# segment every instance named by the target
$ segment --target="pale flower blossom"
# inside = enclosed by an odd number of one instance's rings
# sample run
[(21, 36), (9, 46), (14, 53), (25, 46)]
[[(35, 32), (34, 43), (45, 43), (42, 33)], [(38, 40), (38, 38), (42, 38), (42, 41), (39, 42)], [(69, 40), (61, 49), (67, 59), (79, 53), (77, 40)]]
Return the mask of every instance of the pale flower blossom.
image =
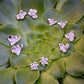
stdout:
[(20, 9), (19, 14), (16, 15), (16, 18), (19, 19), (24, 19), (24, 17), (25, 17), (27, 13), (22, 10), (21, 11)]
[(51, 26), (57, 23), (58, 22), (52, 19), (48, 18), (49, 24)]
[(68, 43), (64, 45), (65, 44), (61, 43), (59, 45), (61, 51), (66, 52), (67, 52), (68, 47), (69, 49), (69, 44)]
[(65, 37), (69, 39), (71, 41), (73, 41), (75, 36), (74, 33), (74, 31), (70, 31), (72, 32), (65, 34)]
[(44, 66), (48, 64), (48, 58), (41, 57), (41, 60), (39, 62)]
[(66, 26), (67, 22), (67, 21), (64, 22), (63, 20), (62, 22), (58, 22), (58, 25), (62, 28), (64, 28)]
[(30, 64), (31, 70), (38, 70), (38, 66), (40, 65), (35, 62), (34, 62)]
[(9, 41), (11, 45), (13, 45), (20, 40), (20, 37), (18, 36), (11, 35), (8, 37), (8, 41)]
[(32, 18), (37, 18), (38, 17), (37, 14), (37, 10), (33, 9), (30, 9), (28, 13), (31, 17), (32, 15)]
[(23, 47), (23, 44), (21, 44), (19, 45), (14, 46), (11, 48), (11, 52), (16, 53), (14, 54), (19, 55)]

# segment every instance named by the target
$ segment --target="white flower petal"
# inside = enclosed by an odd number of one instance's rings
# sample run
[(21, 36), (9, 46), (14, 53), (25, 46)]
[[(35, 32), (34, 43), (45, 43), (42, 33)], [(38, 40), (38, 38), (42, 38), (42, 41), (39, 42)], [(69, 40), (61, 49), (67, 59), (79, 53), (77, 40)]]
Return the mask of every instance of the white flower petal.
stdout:
[(16, 15), (16, 18), (19, 19), (24, 19), (24, 17), (25, 17), (27, 13), (22, 10), (21, 11), (20, 9), (19, 14)]
[(63, 20), (62, 22), (58, 22), (58, 25), (62, 27), (60, 28), (64, 28), (66, 26), (67, 22), (67, 21), (64, 22)]
[(38, 17), (37, 14), (37, 10), (34, 9), (30, 9), (28, 13), (28, 15), (32, 16), (32, 18), (37, 18)]
[(66, 52), (69, 47), (69, 44), (63, 45), (65, 44), (61, 43), (59, 45), (61, 51)]
[(44, 66), (48, 64), (48, 58), (41, 57), (41, 60), (39, 62)]
[(37, 70), (38, 68), (38, 66), (40, 65), (35, 62), (34, 62), (30, 64), (31, 70)]
[(73, 41), (75, 36), (74, 31), (70, 31), (72, 32), (65, 34), (65, 37), (69, 39), (71, 41)]
[(11, 48), (11, 52), (16, 53), (14, 54), (19, 55), (23, 47), (23, 44), (21, 44), (19, 45), (14, 46)]
[(8, 41), (12, 44), (10, 45), (13, 45), (20, 40), (20, 37), (18, 36), (11, 35), (8, 37)]
[(52, 19), (48, 18), (49, 24), (51, 26), (55, 24), (56, 23), (58, 22)]

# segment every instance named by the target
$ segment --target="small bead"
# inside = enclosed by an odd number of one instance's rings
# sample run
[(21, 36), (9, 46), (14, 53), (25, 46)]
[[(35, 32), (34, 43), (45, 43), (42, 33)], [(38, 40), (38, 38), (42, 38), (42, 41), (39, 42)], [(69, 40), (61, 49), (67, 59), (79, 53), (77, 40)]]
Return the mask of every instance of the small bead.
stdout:
[(67, 21), (64, 22), (63, 20), (62, 22), (58, 22), (58, 25), (62, 28), (64, 28), (66, 26), (67, 22)]
[(38, 17), (37, 14), (37, 10), (34, 9), (30, 9), (28, 13), (28, 15), (32, 16), (32, 18), (37, 18)]
[(65, 34), (65, 37), (69, 39), (71, 41), (73, 41), (75, 36), (74, 31), (70, 31), (72, 32)]
[(39, 62), (44, 66), (48, 64), (48, 58), (41, 57), (41, 60)]
[(48, 18), (49, 24), (51, 26), (57, 23), (58, 22), (52, 19)]
[(34, 62), (30, 64), (31, 70), (38, 70), (38, 66), (40, 65), (35, 62)]
[(21, 11), (20, 9), (19, 14), (16, 15), (16, 18), (19, 19), (24, 19), (25, 15), (26, 17), (26, 11), (25, 13), (22, 9)]
[(11, 35), (8, 37), (8, 41), (9, 41), (11, 45), (13, 45), (20, 40), (20, 37), (18, 36)]

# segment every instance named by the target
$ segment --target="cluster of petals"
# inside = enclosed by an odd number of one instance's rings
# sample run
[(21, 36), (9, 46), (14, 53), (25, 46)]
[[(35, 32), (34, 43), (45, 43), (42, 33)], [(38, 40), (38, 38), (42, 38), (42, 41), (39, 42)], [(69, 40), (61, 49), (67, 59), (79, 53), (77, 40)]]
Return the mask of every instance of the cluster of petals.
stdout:
[(49, 24), (51, 26), (57, 23), (58, 22), (53, 19), (48, 18)]
[(48, 58), (41, 57), (41, 60), (39, 62), (44, 66), (48, 64)]
[(11, 52), (17, 54), (15, 55), (19, 55), (23, 47), (23, 44), (21, 44), (14, 46), (13, 45), (17, 43), (21, 38), (22, 37), (18, 36), (10, 35), (8, 38), (8, 40), (10, 43), (12, 47), (11, 50)]
[(63, 21), (56, 23), (58, 22), (56, 20), (48, 18), (49, 24), (51, 26), (57, 23), (62, 29), (63, 28), (66, 26), (67, 22), (68, 21)]
[(58, 25), (62, 28), (64, 28), (66, 26), (67, 22), (67, 21), (64, 22), (63, 20), (62, 22), (58, 22)]
[(71, 41), (73, 41), (75, 36), (74, 31), (70, 31), (72, 32), (65, 34), (65, 37), (69, 39)]
[[(40, 65), (35, 62), (34, 62), (30, 64), (31, 70), (38, 70), (38, 66)], [(41, 60), (39, 62), (44, 66), (48, 64), (48, 58), (41, 57)]]
[(11, 48), (11, 52), (16, 53), (14, 54), (19, 55), (23, 47), (23, 44), (19, 44), (19, 45), (14, 46)]
[(18, 36), (11, 35), (8, 37), (8, 41), (9, 41), (11, 45), (13, 45), (20, 40), (20, 37)]
[(22, 10), (21, 11), (20, 9), (19, 14), (16, 15), (16, 18), (19, 19), (24, 19), (24, 17), (25, 17), (27, 13)]
[(65, 44), (61, 43), (59, 45), (60, 49), (62, 52), (66, 52), (69, 47), (69, 44), (68, 43), (64, 45)]
[(30, 64), (31, 70), (37, 70), (38, 68), (38, 66), (40, 65), (35, 62), (34, 62)]
[[(29, 15), (33, 17), (31, 18), (37, 18), (38, 17), (37, 14), (37, 10), (34, 9), (30, 9), (28, 13), (28, 16)], [(27, 13), (22, 10), (21, 11), (20, 9), (19, 14), (16, 15), (16, 18), (19, 19), (24, 19), (24, 18), (27, 14)]]
[(32, 15), (32, 18), (37, 18), (38, 17), (37, 14), (37, 10), (33, 9), (30, 9), (28, 13), (31, 17)]

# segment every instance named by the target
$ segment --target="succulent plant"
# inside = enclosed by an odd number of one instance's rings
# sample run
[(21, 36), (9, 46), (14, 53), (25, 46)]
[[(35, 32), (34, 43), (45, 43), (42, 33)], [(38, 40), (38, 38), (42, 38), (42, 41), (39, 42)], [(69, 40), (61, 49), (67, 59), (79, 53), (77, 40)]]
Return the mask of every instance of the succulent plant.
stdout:
[(84, 45), (83, 47), (84, 41), (84, 0), (0, 0), (0, 84), (84, 84)]

